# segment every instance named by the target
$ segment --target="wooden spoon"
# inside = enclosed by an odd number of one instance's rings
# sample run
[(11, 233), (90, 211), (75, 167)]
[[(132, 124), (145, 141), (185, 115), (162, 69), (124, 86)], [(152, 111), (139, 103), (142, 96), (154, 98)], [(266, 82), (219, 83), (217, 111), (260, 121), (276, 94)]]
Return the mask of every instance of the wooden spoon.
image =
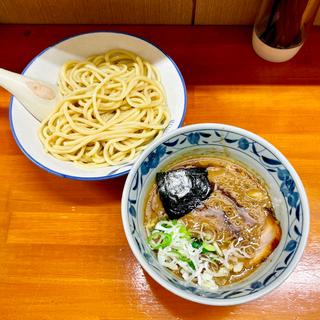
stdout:
[(62, 99), (59, 93), (57, 86), (41, 81), (29, 78), (13, 72), (0, 68), (0, 85), (7, 90), (16, 97), (19, 101), (37, 120), (41, 121), (45, 119), (54, 109), (58, 102)]

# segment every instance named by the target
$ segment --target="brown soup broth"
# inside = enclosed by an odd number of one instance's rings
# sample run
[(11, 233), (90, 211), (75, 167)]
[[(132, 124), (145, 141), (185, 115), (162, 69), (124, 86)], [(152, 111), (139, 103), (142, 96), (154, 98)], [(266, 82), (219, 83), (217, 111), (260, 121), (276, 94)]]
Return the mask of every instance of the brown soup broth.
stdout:
[[(212, 186), (213, 191), (209, 197), (203, 204), (184, 216), (180, 219), (194, 238), (198, 238), (200, 234), (207, 234), (216, 241), (222, 251), (235, 248), (244, 254), (238, 257), (237, 262), (242, 264), (242, 269), (234, 271), (231, 266), (228, 276), (220, 276), (215, 279), (216, 283), (221, 286), (236, 282), (246, 277), (256, 269), (273, 251), (279, 243), (281, 235), (281, 230), (279, 222), (275, 216), (274, 209), (264, 181), (256, 174), (240, 163), (223, 157), (215, 156), (199, 156), (195, 158), (191, 158), (178, 161), (166, 167), (165, 170), (196, 167), (207, 168), (209, 181)], [(148, 234), (152, 231), (157, 222), (167, 218), (158, 193), (156, 183), (152, 183), (144, 208), (144, 225)], [(217, 272), (221, 266), (218, 261), (210, 267)], [(173, 272), (179, 276), (179, 271)], [(232, 259), (228, 263), (232, 266)]]

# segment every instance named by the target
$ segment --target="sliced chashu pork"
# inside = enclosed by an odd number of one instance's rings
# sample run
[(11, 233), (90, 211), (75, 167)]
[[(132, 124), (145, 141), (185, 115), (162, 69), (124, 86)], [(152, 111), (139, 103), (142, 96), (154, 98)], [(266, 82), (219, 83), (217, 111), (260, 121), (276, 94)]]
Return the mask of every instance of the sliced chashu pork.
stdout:
[(262, 232), (260, 240), (260, 245), (256, 251), (254, 257), (249, 261), (249, 265), (253, 266), (258, 264), (264, 261), (273, 251), (278, 245), (280, 241), (281, 235), (281, 229), (279, 224), (273, 215), (269, 214), (266, 219)]

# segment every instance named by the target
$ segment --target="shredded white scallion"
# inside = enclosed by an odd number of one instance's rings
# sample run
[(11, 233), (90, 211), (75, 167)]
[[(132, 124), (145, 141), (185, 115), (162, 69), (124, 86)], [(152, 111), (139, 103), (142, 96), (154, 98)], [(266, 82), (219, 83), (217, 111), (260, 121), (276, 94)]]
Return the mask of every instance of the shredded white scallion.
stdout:
[[(245, 258), (245, 254), (240, 250), (232, 245), (230, 248), (222, 250), (210, 234), (207, 238), (202, 231), (199, 239), (192, 238), (182, 221), (171, 220), (169, 221), (165, 220), (157, 223), (148, 238), (148, 243), (151, 249), (156, 251), (158, 260), (161, 265), (173, 271), (178, 271), (182, 278), (190, 284), (195, 284), (208, 290), (215, 291), (219, 288), (214, 278), (225, 277), (229, 276), (231, 271), (240, 272), (244, 264), (238, 261), (239, 258)], [(213, 266), (217, 266), (219, 263), (219, 267), (217, 271)]]

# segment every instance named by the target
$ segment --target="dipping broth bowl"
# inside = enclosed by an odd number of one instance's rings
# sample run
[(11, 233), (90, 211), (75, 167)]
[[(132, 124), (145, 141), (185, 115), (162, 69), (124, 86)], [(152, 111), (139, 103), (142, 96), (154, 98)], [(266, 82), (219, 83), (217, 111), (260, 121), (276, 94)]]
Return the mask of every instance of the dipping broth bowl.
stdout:
[[(293, 271), (300, 259), (306, 245), (309, 228), (309, 209), (307, 196), (300, 178), (288, 160), (271, 144), (257, 135), (240, 128), (222, 124), (214, 124), (208, 123), (191, 125), (176, 130), (161, 138), (148, 147), (133, 166), (127, 178), (122, 197), (122, 219), (126, 236), (132, 251), (141, 265), (150, 276), (161, 285), (173, 293), (188, 300), (203, 304), (219, 306), (234, 305), (248, 302), (256, 299), (270, 292), (280, 285)], [(270, 256), (249, 276), (243, 280), (228, 286), (221, 287), (215, 292), (206, 290), (186, 282), (174, 275), (167, 269), (159, 264), (155, 255), (148, 246), (146, 240), (146, 234), (143, 223), (145, 201), (152, 182), (154, 182), (156, 173), (177, 157), (208, 154), (220, 154), (224, 156), (241, 162), (247, 167), (257, 173), (266, 183), (275, 211), (276, 217), (281, 224), (282, 234), (280, 243)]]

